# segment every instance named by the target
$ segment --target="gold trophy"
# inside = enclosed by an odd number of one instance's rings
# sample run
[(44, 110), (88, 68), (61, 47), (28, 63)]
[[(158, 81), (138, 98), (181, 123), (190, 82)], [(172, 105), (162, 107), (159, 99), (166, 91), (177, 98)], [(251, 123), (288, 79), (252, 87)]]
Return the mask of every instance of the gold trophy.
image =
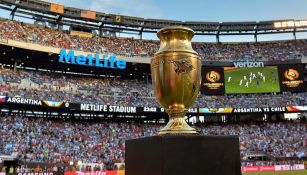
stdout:
[(201, 80), (201, 60), (197, 53), (193, 49), (191, 45), (191, 40), (194, 35), (194, 31), (189, 28), (178, 26), (169, 27), (159, 30), (157, 34), (160, 40), (160, 47), (158, 51), (151, 60), (151, 67), (152, 81), (158, 101), (168, 114), (170, 119), (167, 125), (159, 131), (159, 135), (168, 134), (197, 134), (196, 130), (187, 124), (184, 118), (187, 111), (193, 104), (199, 92)]

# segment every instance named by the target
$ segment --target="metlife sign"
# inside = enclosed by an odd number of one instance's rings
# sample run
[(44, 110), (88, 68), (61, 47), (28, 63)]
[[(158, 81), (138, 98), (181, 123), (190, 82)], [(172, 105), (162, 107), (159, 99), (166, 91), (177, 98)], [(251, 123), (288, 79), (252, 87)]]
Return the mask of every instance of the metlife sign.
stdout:
[(127, 68), (126, 67), (126, 61), (123, 59), (116, 59), (116, 54), (110, 55), (108, 53), (104, 53), (101, 57), (99, 53), (94, 54), (88, 54), (87, 56), (81, 55), (75, 55), (75, 54), (74, 50), (71, 50), (67, 53), (66, 49), (63, 49), (60, 51), (59, 62), (64, 63), (92, 66), (104, 68), (123, 69)]

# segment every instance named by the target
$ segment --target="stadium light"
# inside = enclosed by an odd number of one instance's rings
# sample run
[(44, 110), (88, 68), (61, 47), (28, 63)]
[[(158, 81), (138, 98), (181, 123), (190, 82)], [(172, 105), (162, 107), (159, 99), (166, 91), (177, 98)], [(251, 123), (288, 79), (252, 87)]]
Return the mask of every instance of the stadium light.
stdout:
[(307, 25), (307, 20), (295, 20), (291, 21), (282, 21), (274, 22), (274, 27), (277, 28), (282, 28), (297, 27), (306, 27)]
[(71, 161), (70, 160), (69, 165), (73, 165), (74, 163), (75, 162)]

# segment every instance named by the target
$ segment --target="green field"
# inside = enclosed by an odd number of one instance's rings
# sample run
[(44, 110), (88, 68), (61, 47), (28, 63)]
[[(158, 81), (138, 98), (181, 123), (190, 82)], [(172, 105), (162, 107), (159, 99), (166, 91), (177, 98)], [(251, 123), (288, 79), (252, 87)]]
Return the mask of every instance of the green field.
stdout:
[(295, 171), (284, 171), (270, 172), (266, 172), (250, 173), (243, 173), (243, 175), (305, 175), (307, 174), (307, 170), (299, 170)]
[(224, 70), (225, 80), (225, 90), (227, 94), (246, 93), (263, 93), (276, 92), (280, 92), (278, 73), (277, 67), (273, 66), (268, 66), (266, 67), (262, 67), (240, 68), (236, 68), (227, 70), (227, 69)]

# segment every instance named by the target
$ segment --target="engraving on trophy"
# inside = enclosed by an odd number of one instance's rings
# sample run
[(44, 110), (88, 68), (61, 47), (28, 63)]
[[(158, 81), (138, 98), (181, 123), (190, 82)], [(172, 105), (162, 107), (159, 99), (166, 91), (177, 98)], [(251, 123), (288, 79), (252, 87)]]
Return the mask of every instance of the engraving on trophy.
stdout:
[[(194, 69), (195, 69), (191, 63), (189, 59), (188, 61), (186, 58), (182, 58), (178, 60), (169, 61), (175, 66), (175, 72), (178, 74), (184, 73), (188, 73)], [(187, 75), (183, 75), (183, 80), (187, 86), (192, 86), (191, 90), (193, 95), (196, 90), (196, 85), (190, 77), (189, 74), (185, 74)]]
[(162, 58), (159, 62), (159, 64), (162, 64), (160, 65), (164, 64), (164, 60)]
[(173, 63), (175, 67), (175, 71), (177, 74), (184, 73), (188, 73), (192, 70), (194, 69), (193, 66), (190, 61), (185, 58), (181, 58), (180, 60), (174, 60), (170, 62)]
[(197, 84), (193, 83), (192, 92), (193, 95), (196, 90), (196, 85)]

